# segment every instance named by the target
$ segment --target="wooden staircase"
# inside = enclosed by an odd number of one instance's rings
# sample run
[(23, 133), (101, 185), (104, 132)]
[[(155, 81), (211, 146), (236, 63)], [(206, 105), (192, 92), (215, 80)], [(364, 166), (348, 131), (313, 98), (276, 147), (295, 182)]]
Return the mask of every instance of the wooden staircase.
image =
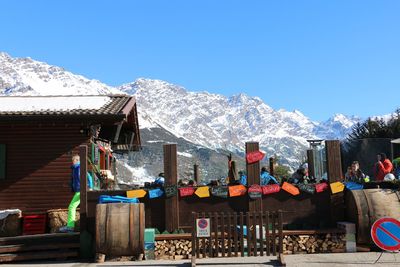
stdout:
[(79, 256), (80, 237), (79, 233), (58, 233), (54, 234), (48, 234), (30, 235), (0, 238), (0, 263), (8, 262), (34, 260), (49, 260), (53, 259), (58, 260), (64, 260), (74, 258), (78, 258)]

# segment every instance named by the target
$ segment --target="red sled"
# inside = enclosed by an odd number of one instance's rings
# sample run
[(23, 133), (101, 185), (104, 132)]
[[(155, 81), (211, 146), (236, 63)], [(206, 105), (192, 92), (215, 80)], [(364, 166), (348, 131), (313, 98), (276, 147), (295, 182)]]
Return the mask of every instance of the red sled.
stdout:
[(320, 184), (315, 184), (315, 188), (317, 193), (320, 193), (328, 189), (328, 184), (326, 183), (318, 183)]
[(195, 188), (191, 187), (186, 187), (184, 188), (179, 188), (179, 191), (180, 197), (192, 196), (194, 194), (195, 190)]
[(279, 184), (271, 184), (273, 185), (268, 185), (262, 186), (262, 191), (264, 195), (273, 194), (273, 193), (277, 193), (279, 192), (281, 188), (280, 188)]
[(255, 152), (251, 152), (247, 153), (246, 157), (247, 163), (251, 164), (260, 161), (264, 158), (265, 155), (266, 154), (260, 151), (253, 151)]

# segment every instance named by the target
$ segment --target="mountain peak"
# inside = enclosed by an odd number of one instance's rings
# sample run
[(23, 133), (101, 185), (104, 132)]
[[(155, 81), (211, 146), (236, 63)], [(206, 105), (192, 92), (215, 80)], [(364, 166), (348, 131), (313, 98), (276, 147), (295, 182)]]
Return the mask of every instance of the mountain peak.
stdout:
[(37, 61), (30, 58), (14, 58), (3, 52), (0, 55), (0, 94), (13, 95), (92, 95), (101, 94), (120, 93), (119, 91), (96, 80), (90, 80), (82, 76), (71, 73), (60, 67), (50, 65), (44, 62)]

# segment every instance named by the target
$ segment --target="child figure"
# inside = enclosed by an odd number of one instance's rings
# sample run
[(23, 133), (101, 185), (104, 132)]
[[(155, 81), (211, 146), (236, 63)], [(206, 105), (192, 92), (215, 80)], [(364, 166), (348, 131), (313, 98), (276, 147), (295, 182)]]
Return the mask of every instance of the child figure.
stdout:
[[(75, 227), (76, 210), (77, 208), (80, 204), (80, 159), (79, 155), (74, 155), (72, 158), (72, 163), (71, 170), (72, 168), (71, 179), (71, 188), (74, 193), (73, 197), (69, 205), (68, 210), (68, 214), (67, 225), (60, 228), (59, 231), (67, 233), (68, 232), (73, 232)], [(90, 173), (87, 173), (88, 185), (89, 189), (92, 189), (93, 187), (92, 177), (91, 177)]]

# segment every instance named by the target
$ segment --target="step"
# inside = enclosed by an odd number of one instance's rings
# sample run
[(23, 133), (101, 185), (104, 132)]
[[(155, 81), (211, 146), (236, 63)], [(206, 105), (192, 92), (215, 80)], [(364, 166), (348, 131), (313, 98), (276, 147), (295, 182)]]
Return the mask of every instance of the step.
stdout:
[(59, 233), (45, 234), (29, 235), (25, 235), (13, 237), (6, 237), (0, 238), (0, 246), (10, 245), (29, 244), (35, 244), (52, 243), (71, 242), (69, 243), (79, 242), (80, 236), (79, 232), (76, 232), (72, 233)]
[(0, 246), (0, 254), (9, 253), (21, 252), (34, 251), (55, 250), (68, 249), (75, 249), (79, 248), (80, 244), (78, 243), (48, 243), (50, 244), (29, 245), (24, 244), (12, 245)]
[(71, 250), (69, 251), (51, 251), (29, 252), (25, 252), (10, 254), (1, 254), (0, 257), (0, 263), (3, 262), (26, 261), (24, 260), (37, 260), (58, 259), (64, 259), (73, 257), (75, 258), (79, 256), (79, 254), (78, 250)]

